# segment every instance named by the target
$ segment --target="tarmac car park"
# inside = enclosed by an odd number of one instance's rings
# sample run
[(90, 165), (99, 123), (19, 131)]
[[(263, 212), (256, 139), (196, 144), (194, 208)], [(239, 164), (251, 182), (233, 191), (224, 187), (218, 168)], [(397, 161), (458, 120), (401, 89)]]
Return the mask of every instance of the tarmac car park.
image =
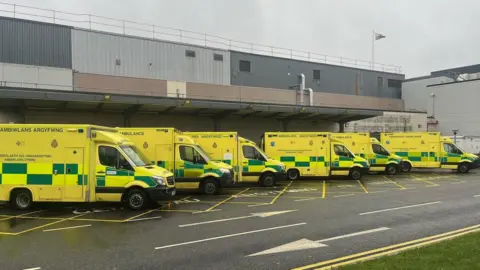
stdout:
[[(115, 204), (69, 205), (39, 204), (29, 211), (17, 211), (4, 204), (0, 210), (0, 239), (4, 242), (0, 248), (4, 269), (65, 269), (69, 267), (105, 269), (130, 269), (142, 266), (146, 269), (156, 269), (160, 264), (166, 268), (187, 269), (194, 266), (198, 269), (214, 268), (223, 269), (230, 268), (245, 269), (249, 268), (286, 269), (328, 261), (355, 253), (438, 232), (459, 226), (452, 218), (434, 214), (436, 207), (445, 206), (450, 199), (466, 204), (466, 199), (475, 201), (475, 191), (480, 183), (476, 172), (465, 174), (413, 171), (409, 173), (393, 175), (365, 175), (362, 180), (326, 179), (283, 181), (272, 187), (259, 187), (255, 184), (246, 184), (224, 191), (219, 195), (207, 195), (200, 193), (180, 193), (171, 199), (158, 202), (158, 206), (141, 211), (133, 211)], [(421, 210), (426, 215), (428, 226), (420, 231), (415, 220), (416, 212)], [(5, 257), (21, 253), (30, 255), (28, 262), (17, 260), (15, 256)], [(462, 218), (462, 223), (472, 224), (474, 217)], [(415, 224), (416, 231), (409, 231), (410, 224)]]

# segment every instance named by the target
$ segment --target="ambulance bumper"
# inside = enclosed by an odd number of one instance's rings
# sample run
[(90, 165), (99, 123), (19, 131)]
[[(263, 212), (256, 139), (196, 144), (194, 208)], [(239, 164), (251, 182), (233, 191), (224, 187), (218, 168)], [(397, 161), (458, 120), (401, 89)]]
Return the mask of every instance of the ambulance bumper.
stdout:
[(476, 169), (480, 167), (480, 159), (477, 159), (470, 164), (470, 169)]
[(147, 189), (146, 190), (148, 195), (151, 201), (158, 201), (165, 197), (174, 196), (176, 193), (176, 188), (171, 188), (164, 186), (161, 186), (153, 188)]
[(286, 172), (284, 171), (280, 172), (278, 172), (274, 173), (274, 177), (276, 182), (278, 181), (282, 181), (286, 180), (287, 176)]
[(366, 175), (369, 174), (370, 170), (370, 167), (365, 167), (361, 168), (361, 171), (362, 175)]
[(230, 187), (234, 185), (235, 183), (233, 171), (229, 172), (231, 173), (223, 173), (223, 174), (219, 179), (220, 186), (223, 188), (228, 187)]

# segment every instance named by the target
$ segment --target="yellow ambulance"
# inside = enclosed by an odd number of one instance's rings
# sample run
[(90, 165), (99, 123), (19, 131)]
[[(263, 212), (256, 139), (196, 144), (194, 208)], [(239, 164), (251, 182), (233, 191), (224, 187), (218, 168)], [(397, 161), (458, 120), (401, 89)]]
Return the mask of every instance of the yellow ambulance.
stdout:
[(234, 181), (233, 177), (234, 173), (232, 166), (221, 162), (213, 161), (197, 143), (189, 136), (184, 134), (180, 131), (173, 128), (119, 128), (120, 132), (142, 148), (143, 151), (152, 163), (175, 173), (176, 188), (185, 190), (200, 189), (203, 193), (211, 195), (219, 193), (221, 188), (227, 187), (233, 185)]
[(267, 155), (282, 162), (286, 165), (287, 174), (287, 178), (291, 180), (295, 180), (303, 177), (347, 176), (354, 180), (358, 180), (369, 171), (369, 165), (366, 159), (354, 155), (344, 143), (331, 137), (332, 133), (320, 132), (266, 132), (262, 139), (262, 145)]
[(376, 138), (371, 138), (369, 133), (333, 133), (332, 138), (342, 141), (347, 147), (353, 151), (355, 155), (365, 158), (370, 163), (370, 172), (384, 172), (389, 175), (395, 175), (400, 168), (402, 157), (392, 154), (384, 148)]
[(402, 171), (409, 171), (413, 168), (435, 168), (454, 169), (461, 173), (468, 173), (470, 170), (478, 167), (480, 161), (478, 157), (470, 153), (465, 152), (457, 147), (450, 138), (441, 136), (439, 132), (412, 132), (408, 133), (381, 133), (381, 142), (391, 151), (395, 154), (403, 158), (403, 162)]
[(232, 165), (234, 168), (236, 182), (246, 182), (257, 183), (261, 186), (269, 187), (275, 185), (276, 181), (283, 180), (286, 176), (285, 165), (279, 161), (269, 158), (259, 149), (255, 143), (243, 137), (239, 137), (237, 132), (185, 132), (184, 134), (191, 136), (207, 153), (211, 157), (216, 160)]
[(35, 202), (126, 202), (129, 207), (135, 210), (143, 208), (151, 201), (155, 201), (164, 196), (173, 196), (175, 192), (175, 183), (173, 174), (164, 169), (152, 165), (132, 142), (118, 133), (117, 129), (88, 125), (56, 125), (0, 124), (0, 140), (2, 144), (2, 149), (0, 155), (0, 201), (9, 201), (18, 209), (27, 209)]

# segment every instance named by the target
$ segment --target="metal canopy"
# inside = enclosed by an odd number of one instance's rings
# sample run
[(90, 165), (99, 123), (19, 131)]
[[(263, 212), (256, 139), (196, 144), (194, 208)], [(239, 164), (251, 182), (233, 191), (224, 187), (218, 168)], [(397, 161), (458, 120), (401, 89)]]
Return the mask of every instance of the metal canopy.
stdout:
[(337, 122), (347, 122), (382, 115), (384, 111), (376, 110), (339, 108), (293, 105), (238, 102), (230, 101), (219, 101), (192, 99), (112, 94), (72, 91), (63, 91), (43, 89), (31, 89), (0, 87), (0, 108), (4, 110), (16, 110), (41, 111), (76, 112), (113, 113), (121, 113), (126, 116), (130, 116), (134, 114), (154, 114), (163, 115), (167, 114), (178, 115), (194, 115), (209, 116), (219, 118), (230, 116), (275, 118), (281, 120), (325, 120)]

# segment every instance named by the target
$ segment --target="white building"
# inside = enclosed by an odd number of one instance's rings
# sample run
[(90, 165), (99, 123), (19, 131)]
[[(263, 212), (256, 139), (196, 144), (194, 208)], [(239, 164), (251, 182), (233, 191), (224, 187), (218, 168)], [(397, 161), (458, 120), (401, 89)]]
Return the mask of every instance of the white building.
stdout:
[(345, 127), (345, 132), (419, 132), (427, 130), (427, 112), (417, 112), (408, 113), (402, 112), (384, 112), (383, 116), (379, 116), (362, 120), (354, 121), (347, 123)]
[(428, 116), (428, 131), (440, 131), (442, 135), (449, 136), (453, 135), (453, 131), (457, 129), (457, 135), (475, 137), (480, 135), (480, 120), (477, 115), (478, 105), (480, 101), (480, 65), (468, 66), (432, 72), (429, 76), (414, 78), (405, 80), (402, 84), (402, 98), (405, 102), (405, 110), (411, 110), (426, 111)]

